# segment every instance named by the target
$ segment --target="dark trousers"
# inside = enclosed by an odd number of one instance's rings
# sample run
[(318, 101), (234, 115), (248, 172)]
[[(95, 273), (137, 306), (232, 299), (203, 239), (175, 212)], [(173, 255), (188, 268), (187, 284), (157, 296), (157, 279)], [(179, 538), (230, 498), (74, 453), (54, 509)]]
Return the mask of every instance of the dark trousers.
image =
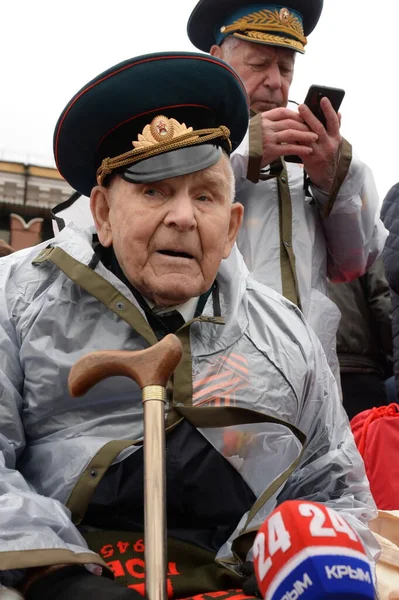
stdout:
[(396, 383), (395, 378), (396, 377), (392, 376), (391, 377), (385, 380), (385, 387), (387, 392), (388, 402), (389, 403), (398, 403), (399, 401), (399, 396), (398, 391), (396, 387)]
[(343, 405), (350, 420), (357, 414), (365, 410), (378, 406), (386, 405), (388, 400), (383, 378), (380, 375), (372, 373), (346, 373), (341, 372), (341, 382), (343, 397)]

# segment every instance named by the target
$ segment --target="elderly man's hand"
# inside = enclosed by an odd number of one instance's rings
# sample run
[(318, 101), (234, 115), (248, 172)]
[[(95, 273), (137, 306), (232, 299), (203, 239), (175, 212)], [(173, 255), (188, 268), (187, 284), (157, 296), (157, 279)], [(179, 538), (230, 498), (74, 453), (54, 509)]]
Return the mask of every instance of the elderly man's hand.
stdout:
[(313, 184), (323, 191), (329, 194), (335, 175), (339, 158), (340, 147), (342, 142), (342, 138), (340, 134), (340, 115), (335, 112), (328, 98), (324, 97), (321, 100), (320, 105), (327, 121), (326, 129), (323, 125), (312, 113), (310, 109), (304, 104), (300, 105), (298, 109), (300, 117), (318, 137), (317, 141), (312, 143), (313, 152), (302, 157), (305, 168)]
[(286, 155), (297, 155), (304, 161), (313, 151), (313, 145), (317, 140), (317, 133), (311, 130), (298, 113), (286, 108), (276, 108), (262, 113), (263, 158), (261, 164), (262, 168), (270, 164), (279, 157)]

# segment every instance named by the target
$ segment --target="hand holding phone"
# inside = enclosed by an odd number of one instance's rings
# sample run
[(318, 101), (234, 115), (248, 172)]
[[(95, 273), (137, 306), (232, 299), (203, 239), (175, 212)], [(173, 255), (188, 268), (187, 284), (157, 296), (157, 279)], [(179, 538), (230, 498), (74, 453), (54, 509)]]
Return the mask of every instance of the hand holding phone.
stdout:
[[(327, 127), (326, 119), (320, 105), (321, 98), (326, 97), (329, 99), (334, 110), (338, 112), (343, 99), (345, 95), (344, 89), (325, 86), (315, 85), (311, 85), (307, 93), (304, 104), (308, 106), (312, 112), (325, 128)], [(288, 156), (284, 156), (285, 162), (292, 162), (301, 163), (302, 159), (295, 155), (290, 155)]]
[(340, 88), (328, 87), (327, 86), (311, 85), (305, 99), (304, 104), (308, 106), (312, 112), (325, 127), (327, 125), (325, 116), (320, 105), (321, 98), (326, 97), (329, 99), (334, 110), (338, 112), (339, 109), (345, 94), (344, 90)]

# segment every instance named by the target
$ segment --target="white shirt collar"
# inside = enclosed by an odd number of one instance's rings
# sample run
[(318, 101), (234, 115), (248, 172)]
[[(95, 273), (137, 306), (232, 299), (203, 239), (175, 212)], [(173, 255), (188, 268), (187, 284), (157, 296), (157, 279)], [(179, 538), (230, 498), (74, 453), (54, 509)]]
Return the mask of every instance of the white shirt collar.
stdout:
[(166, 307), (157, 307), (153, 301), (147, 298), (144, 298), (154, 313), (161, 315), (165, 313), (168, 313), (174, 310), (178, 311), (186, 322), (194, 318), (195, 313), (199, 297), (195, 297), (182, 304), (176, 306)]

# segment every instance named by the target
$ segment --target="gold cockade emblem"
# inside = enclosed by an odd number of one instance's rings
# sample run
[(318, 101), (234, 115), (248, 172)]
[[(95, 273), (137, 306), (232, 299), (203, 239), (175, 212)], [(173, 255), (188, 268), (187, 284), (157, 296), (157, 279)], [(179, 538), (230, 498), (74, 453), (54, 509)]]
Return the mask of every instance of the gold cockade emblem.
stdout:
[(193, 127), (188, 127), (183, 123), (179, 123), (176, 119), (170, 118), (170, 119), (162, 115), (158, 115), (148, 124), (144, 128), (141, 134), (138, 134), (137, 141), (132, 142), (134, 148), (144, 148), (159, 144), (161, 142), (166, 142), (180, 137), (193, 131)]

